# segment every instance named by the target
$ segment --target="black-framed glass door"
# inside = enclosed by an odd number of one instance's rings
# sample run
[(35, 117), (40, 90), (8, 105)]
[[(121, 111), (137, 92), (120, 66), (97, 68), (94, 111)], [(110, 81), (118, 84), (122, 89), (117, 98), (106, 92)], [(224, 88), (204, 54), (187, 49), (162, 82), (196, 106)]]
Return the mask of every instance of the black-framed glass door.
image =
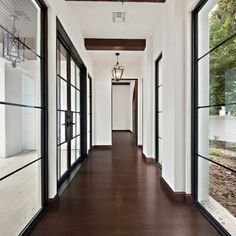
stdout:
[(222, 1), (205, 0), (200, 2), (193, 13), (193, 82), (192, 91), (193, 95), (192, 128), (193, 149), (192, 162), (193, 179), (192, 186), (192, 191), (196, 205), (204, 212), (208, 219), (217, 229), (223, 235), (236, 235), (236, 138), (236, 52), (236, 4), (235, 0)]
[(17, 235), (26, 233), (32, 223), (43, 210), (47, 197), (47, 182), (46, 178), (47, 162), (47, 96), (46, 65), (47, 61), (46, 54), (47, 42), (46, 27), (47, 9), (43, 1), (37, 0), (25, 0), (25, 2), (9, 0), (2, 0), (0, 6), (0, 49), (1, 53), (0, 60), (0, 203), (0, 235)]
[(155, 149), (156, 161), (161, 168), (162, 164), (162, 144), (163, 140), (162, 121), (163, 116), (162, 97), (162, 91), (163, 87), (162, 80), (162, 66), (161, 62), (162, 58), (162, 54), (160, 54), (160, 55), (155, 62)]
[(60, 185), (70, 172), (75, 164), (80, 159), (81, 155), (81, 135), (81, 116), (80, 112), (81, 100), (80, 86), (81, 78), (81, 72), (80, 68), (76, 63), (69, 51), (65, 47), (62, 42), (58, 38), (57, 43), (57, 161), (58, 185)]

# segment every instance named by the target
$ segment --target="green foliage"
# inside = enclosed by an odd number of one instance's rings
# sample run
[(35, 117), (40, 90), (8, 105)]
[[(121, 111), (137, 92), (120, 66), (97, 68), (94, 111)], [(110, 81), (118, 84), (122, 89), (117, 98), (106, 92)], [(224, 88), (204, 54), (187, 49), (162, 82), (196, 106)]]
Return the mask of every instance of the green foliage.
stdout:
[[(215, 50), (210, 54), (210, 104), (218, 104), (231, 103), (236, 102), (236, 37), (235, 37)], [(209, 16), (210, 24), (210, 49), (214, 48), (230, 36), (236, 33), (236, 0), (220, 0), (218, 4), (212, 11)], [(236, 106), (229, 106), (226, 111), (230, 111), (232, 115), (236, 116)], [(210, 111), (211, 115), (219, 115), (219, 108), (212, 108)]]

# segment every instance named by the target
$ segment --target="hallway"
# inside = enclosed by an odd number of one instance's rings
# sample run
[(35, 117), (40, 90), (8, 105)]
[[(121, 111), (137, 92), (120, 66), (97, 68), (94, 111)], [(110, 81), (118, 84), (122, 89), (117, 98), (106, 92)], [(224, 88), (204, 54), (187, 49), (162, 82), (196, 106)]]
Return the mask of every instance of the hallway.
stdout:
[(48, 210), (39, 223), (33, 230), (32, 236), (42, 235), (49, 236), (55, 235), (108, 236), (156, 236), (160, 235), (171, 236), (190, 236), (219, 235), (200, 213), (190, 205), (173, 203), (169, 200), (160, 185), (160, 170), (154, 164), (146, 164), (141, 155), (141, 151), (135, 148), (132, 134), (127, 132), (115, 132), (113, 135), (113, 146), (112, 150), (93, 150), (88, 160), (82, 167), (71, 183), (62, 195), (56, 208)]

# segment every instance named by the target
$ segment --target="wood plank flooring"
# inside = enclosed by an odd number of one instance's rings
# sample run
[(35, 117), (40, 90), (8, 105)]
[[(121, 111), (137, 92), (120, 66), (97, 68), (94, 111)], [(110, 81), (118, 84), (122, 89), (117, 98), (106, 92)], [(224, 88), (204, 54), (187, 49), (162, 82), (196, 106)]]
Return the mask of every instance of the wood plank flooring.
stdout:
[(66, 235), (71, 236), (75, 235), (82, 236), (212, 236), (218, 235), (214, 228), (207, 222), (193, 206), (180, 203), (174, 203), (169, 200), (160, 185), (160, 171), (154, 164), (147, 164), (142, 160), (141, 151), (134, 148), (134, 140), (131, 133), (119, 132), (113, 134), (113, 150), (93, 150), (90, 158), (83, 166), (60, 198), (57, 209), (49, 210), (35, 228), (31, 234), (33, 236), (43, 236)]

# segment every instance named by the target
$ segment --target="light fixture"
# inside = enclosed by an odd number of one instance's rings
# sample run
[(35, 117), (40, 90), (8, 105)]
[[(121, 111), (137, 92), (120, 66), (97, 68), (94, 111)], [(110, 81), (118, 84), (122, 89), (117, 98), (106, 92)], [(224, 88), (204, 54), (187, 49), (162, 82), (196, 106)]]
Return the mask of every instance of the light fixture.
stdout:
[(13, 69), (14, 68), (15, 68), (17, 63), (20, 63), (24, 61), (25, 60), (25, 56), (24, 53), (25, 49), (24, 45), (20, 42), (19, 37), (19, 33), (17, 32), (16, 25), (17, 16), (10, 16), (11, 20), (13, 21), (13, 25), (11, 31), (7, 32), (3, 32), (3, 57), (12, 62)]
[(112, 73), (113, 79), (117, 81), (121, 80), (124, 70), (124, 67), (123, 66), (119, 64), (118, 58), (120, 54), (118, 53), (114, 54), (117, 56), (117, 62), (112, 69)]

